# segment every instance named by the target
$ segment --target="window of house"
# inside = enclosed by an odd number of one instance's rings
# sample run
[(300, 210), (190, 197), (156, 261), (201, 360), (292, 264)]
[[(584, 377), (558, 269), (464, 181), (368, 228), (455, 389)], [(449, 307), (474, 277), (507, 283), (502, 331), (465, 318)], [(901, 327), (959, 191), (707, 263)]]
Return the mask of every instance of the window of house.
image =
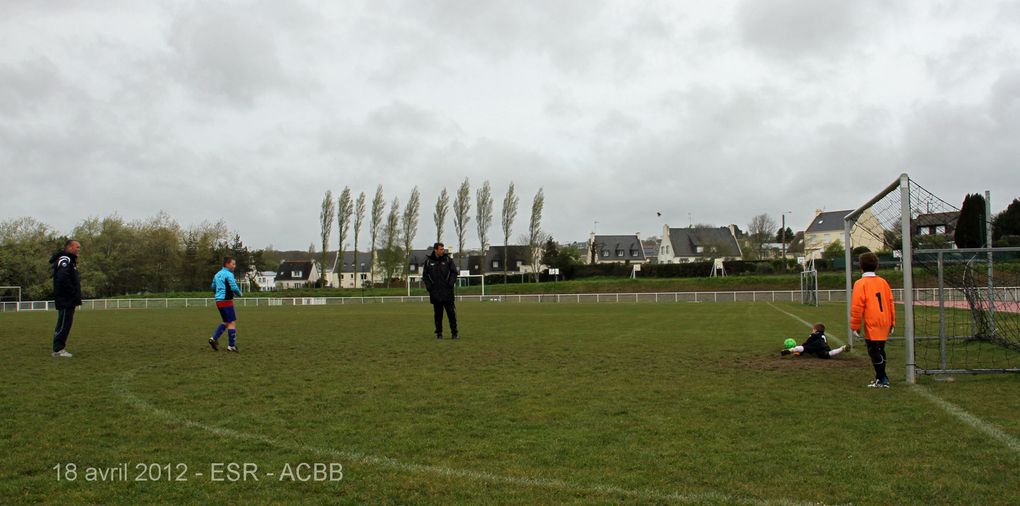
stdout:
[(699, 253), (699, 254), (704, 252), (704, 247), (702, 246), (697, 246), (696, 248), (696, 252)]
[(292, 275), (293, 278), (301, 278), (302, 276), (302, 271), (292, 271), (291, 275)]
[(945, 234), (946, 232), (946, 226), (944, 225), (939, 225), (935, 227), (935, 233), (938, 234)]
[(516, 263), (517, 268), (519, 271), (522, 266), (523, 262), (519, 260)]
[(630, 252), (630, 256), (633, 257), (634, 257), (638, 256), (638, 251), (635, 249), (631, 249)]
[(615, 252), (617, 257), (623, 257), (624, 255), (624, 251), (621, 247), (620, 249), (616, 249)]
[(606, 249), (605, 249), (601, 251), (601, 256), (604, 258), (609, 257), (610, 252)]
[(361, 280), (363, 281), (367, 280), (367, 274), (362, 273), (360, 276)]
[(417, 266), (414, 264), (410, 264), (409, 269), (410, 272), (415, 272)]
[(498, 269), (499, 267), (499, 262), (495, 260), (492, 263), (492, 268), (494, 269)]

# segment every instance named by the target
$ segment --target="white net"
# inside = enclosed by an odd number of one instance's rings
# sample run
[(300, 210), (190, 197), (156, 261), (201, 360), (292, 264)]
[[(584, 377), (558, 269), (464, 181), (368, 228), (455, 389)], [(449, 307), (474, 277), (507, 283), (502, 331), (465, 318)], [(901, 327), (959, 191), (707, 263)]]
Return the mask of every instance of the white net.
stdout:
[[(908, 382), (916, 373), (927, 374), (1003, 372), (1020, 372), (1020, 312), (1017, 300), (1017, 288), (1020, 284), (1020, 255), (1016, 248), (976, 249), (956, 249), (954, 238), (961, 211), (904, 175), (869, 202), (849, 215), (845, 221), (847, 291), (860, 275), (858, 256), (865, 250), (875, 252), (880, 260), (879, 273), (890, 282), (901, 311), (897, 318), (907, 342)], [(987, 219), (983, 217), (981, 229), (985, 231)]]

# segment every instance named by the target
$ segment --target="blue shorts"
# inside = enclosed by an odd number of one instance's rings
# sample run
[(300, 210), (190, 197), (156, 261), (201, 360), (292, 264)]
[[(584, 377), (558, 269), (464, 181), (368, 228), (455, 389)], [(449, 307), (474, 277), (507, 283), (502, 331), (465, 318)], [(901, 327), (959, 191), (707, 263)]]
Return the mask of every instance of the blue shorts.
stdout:
[(220, 303), (217, 303), (217, 307), (222, 319), (223, 323), (230, 323), (236, 321), (235, 306), (234, 308), (233, 304), (221, 306)]

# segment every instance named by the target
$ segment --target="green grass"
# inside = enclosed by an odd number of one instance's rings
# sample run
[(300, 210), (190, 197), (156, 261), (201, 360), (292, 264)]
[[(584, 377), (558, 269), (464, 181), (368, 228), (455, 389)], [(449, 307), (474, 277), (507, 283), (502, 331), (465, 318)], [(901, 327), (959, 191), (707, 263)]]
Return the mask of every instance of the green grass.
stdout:
[[(3, 387), (0, 394), (0, 503), (92, 503), (96, 504), (415, 503), (708, 503), (1015, 504), (1020, 501), (1020, 452), (959, 421), (897, 380), (891, 390), (866, 389), (872, 370), (863, 349), (831, 361), (777, 356), (784, 337), (804, 338), (809, 329), (777, 308), (839, 329), (845, 309), (841, 304), (810, 308), (794, 304), (546, 304), (460, 303), (462, 339), (438, 341), (430, 335), (431, 306), (414, 304), (262, 308), (239, 311), (239, 355), (212, 352), (204, 343), (218, 316), (210, 309), (80, 311), (69, 344), (72, 360), (49, 357), (53, 313), (0, 313)], [(1015, 438), (1020, 438), (1020, 377), (986, 376), (945, 383), (920, 382), (926, 388)], [(209, 481), (211, 462), (254, 462), (262, 474), (303, 462), (339, 462), (345, 467), (342, 481), (333, 482)], [(136, 477), (135, 463), (187, 464), (187, 482), (56, 481), (56, 463), (109, 467), (130, 462), (129, 479)], [(889, 347), (894, 379), (903, 375), (901, 347)]]

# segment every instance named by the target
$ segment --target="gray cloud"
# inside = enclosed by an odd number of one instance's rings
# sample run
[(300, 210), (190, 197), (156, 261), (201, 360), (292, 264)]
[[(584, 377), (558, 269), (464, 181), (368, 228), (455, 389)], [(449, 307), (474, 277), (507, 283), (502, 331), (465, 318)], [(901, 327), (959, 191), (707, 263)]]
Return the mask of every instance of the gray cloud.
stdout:
[(600, 232), (660, 233), (659, 211), (672, 224), (695, 222), (746, 224), (756, 213), (792, 210), (788, 222), (801, 229), (815, 208), (854, 208), (904, 171), (951, 203), (987, 186), (1003, 206), (1020, 192), (1012, 161), (1017, 159), (1020, 77), (1014, 60), (1020, 45), (1016, 2), (890, 5), (882, 2), (807, 1), (682, 3), (578, 2), (349, 2), (323, 5), (260, 0), (240, 3), (190, 2), (161, 5), (110, 3), (4, 3), (0, 20), (0, 144), (0, 220), (28, 214), (65, 231), (84, 216), (116, 213), (133, 220), (164, 210), (184, 225), (222, 218), (251, 245), (304, 249), (318, 238), (318, 205), (326, 189), (372, 192), (381, 182), (389, 200), (419, 186), (426, 204), (468, 176), (475, 187), (490, 179), (498, 202), (512, 179), (522, 194), (521, 231), (533, 193), (543, 186), (547, 197), (544, 227), (559, 240), (581, 240), (598, 220)]

